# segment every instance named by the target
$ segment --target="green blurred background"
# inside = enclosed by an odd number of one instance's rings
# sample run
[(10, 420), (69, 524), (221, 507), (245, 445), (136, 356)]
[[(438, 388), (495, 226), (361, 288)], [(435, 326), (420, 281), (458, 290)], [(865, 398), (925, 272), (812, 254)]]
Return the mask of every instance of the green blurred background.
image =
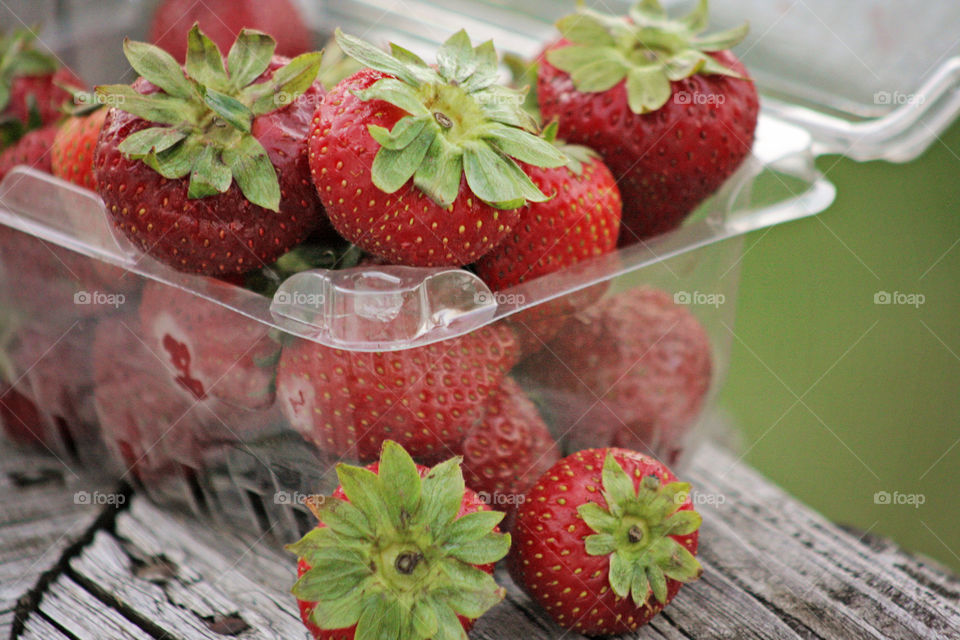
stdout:
[[(920, 551), (960, 571), (960, 285), (960, 126), (957, 122), (918, 160), (906, 164), (858, 163), (832, 155), (818, 159), (818, 166), (839, 189), (835, 204), (818, 216), (754, 233), (746, 239), (731, 370), (720, 401), (738, 424), (745, 461), (832, 520), (891, 537), (908, 549)], [(925, 301), (919, 306), (874, 304), (877, 291), (923, 294)], [(891, 504), (877, 503), (876, 492), (889, 492)], [(898, 500), (924, 504), (892, 504)]]

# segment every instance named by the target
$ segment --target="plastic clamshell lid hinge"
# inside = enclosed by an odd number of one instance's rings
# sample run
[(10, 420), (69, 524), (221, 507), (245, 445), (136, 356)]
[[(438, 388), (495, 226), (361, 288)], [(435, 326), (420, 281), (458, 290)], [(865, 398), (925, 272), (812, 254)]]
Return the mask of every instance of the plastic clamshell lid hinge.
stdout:
[(386, 265), (337, 270), (316, 269), (296, 274), (283, 282), (273, 297), (270, 310), (276, 323), (289, 332), (308, 337), (329, 346), (358, 351), (378, 351), (405, 348), (429, 336), (428, 343), (459, 335), (487, 324), (497, 311), (496, 298), (480, 278), (468, 271), (452, 268), (422, 268)]

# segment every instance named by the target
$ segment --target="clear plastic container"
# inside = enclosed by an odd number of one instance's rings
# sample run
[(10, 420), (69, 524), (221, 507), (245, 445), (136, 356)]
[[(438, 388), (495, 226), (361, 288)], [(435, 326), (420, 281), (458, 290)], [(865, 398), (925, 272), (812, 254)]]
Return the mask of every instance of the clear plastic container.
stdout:
[[(958, 24), (960, 8), (902, 3), (881, 10), (866, 1), (838, 4), (809, 0), (799, 15), (762, 2), (714, 2), (716, 27), (751, 19), (754, 34), (740, 49), (763, 91), (763, 109), (752, 155), (734, 177), (677, 231), (495, 294), (467, 270), (369, 266), (298, 274), (284, 282), (272, 299), (211, 279), (179, 273), (142, 254), (111, 228), (98, 196), (31, 169), (17, 168), (0, 183), (0, 344), (4, 401), (33, 400), (39, 425), (23, 425), (0, 406), (0, 420), (13, 440), (31, 440), (22, 427), (33, 427), (39, 441), (73, 467), (106, 465), (164, 503), (183, 504), (217, 519), (255, 526), (286, 542), (312, 526), (301, 497), (333, 489), (333, 462), (365, 455), (363, 447), (349, 448), (308, 409), (338, 407), (353, 414), (331, 421), (358, 426), (373, 415), (408, 427), (423, 423), (415, 401), (423, 394), (441, 392), (448, 366), (464, 346), (509, 351), (486, 376), (478, 399), (457, 400), (463, 415), (447, 415), (454, 433), (421, 457), (458, 452), (494, 401), (482, 392), (505, 386), (506, 369), (546, 422), (552, 436), (517, 446), (538, 448), (537, 463), (573, 448), (619, 444), (640, 448), (681, 466), (697, 440), (728, 366), (744, 233), (818, 213), (831, 204), (836, 190), (814, 167), (817, 154), (841, 152), (859, 159), (907, 160), (923, 151), (960, 110), (960, 59), (940, 55), (937, 25)], [(462, 26), (476, 39), (493, 37), (499, 49), (530, 56), (553, 35), (552, 21), (572, 8), (572, 2), (330, 0), (303, 4), (319, 34), (341, 24), (345, 30), (426, 52)], [(143, 37), (150, 3), (112, 1), (24, 3), (23, 20), (47, 23), (44, 39), (81, 75), (93, 83), (132, 79), (117, 53), (122, 36)], [(355, 381), (364, 365), (399, 362), (423, 373), (397, 388), (390, 407), (372, 407), (360, 397), (336, 405), (320, 399), (328, 390), (291, 375), (274, 382), (278, 355), (301, 348), (305, 341), (349, 352), (320, 375), (349, 361)], [(813, 44), (842, 53), (819, 63), (805, 51)]]

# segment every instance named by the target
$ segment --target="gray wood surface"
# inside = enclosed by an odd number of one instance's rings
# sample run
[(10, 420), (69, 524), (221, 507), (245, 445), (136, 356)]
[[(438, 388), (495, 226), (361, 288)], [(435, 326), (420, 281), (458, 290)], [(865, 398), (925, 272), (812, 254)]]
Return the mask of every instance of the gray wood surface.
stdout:
[[(50, 640), (224, 639), (306, 639), (288, 588), (294, 577), (294, 560), (258, 536), (225, 530), (161, 508), (136, 495), (119, 511), (76, 504), (74, 495), (81, 482), (70, 478), (23, 485), (12, 481), (10, 469), (25, 466), (2, 457), (0, 481), (0, 636)], [(701, 580), (685, 588), (667, 610), (635, 635), (643, 639), (869, 639), (960, 638), (960, 579), (927, 560), (909, 555), (885, 539), (854, 534), (825, 520), (713, 445), (700, 450), (687, 475), (702, 497), (698, 508), (704, 516), (700, 557), (705, 570)], [(481, 619), (470, 636), (488, 640), (574, 638), (554, 626), (501, 572), (500, 577), (509, 588), (508, 599)]]

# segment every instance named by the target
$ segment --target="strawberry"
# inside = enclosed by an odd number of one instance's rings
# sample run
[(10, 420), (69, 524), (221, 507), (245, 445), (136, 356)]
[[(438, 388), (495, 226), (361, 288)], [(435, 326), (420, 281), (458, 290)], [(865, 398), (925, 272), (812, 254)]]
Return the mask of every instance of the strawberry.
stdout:
[(545, 119), (560, 118), (560, 136), (573, 143), (584, 144), (597, 150), (616, 176), (624, 202), (621, 246), (674, 229), (700, 202), (715, 191), (741, 164), (752, 148), (758, 113), (757, 91), (742, 64), (728, 49), (747, 35), (747, 25), (710, 36), (696, 35), (706, 27), (707, 0), (701, 0), (690, 15), (671, 21), (656, 0), (644, 0), (631, 7), (628, 17), (610, 17), (585, 8), (557, 22), (563, 38), (546, 49), (539, 64), (538, 97)]
[(130, 63), (143, 75), (132, 86), (116, 85), (96, 88), (100, 100), (115, 104), (106, 117), (96, 150), (95, 170), (98, 189), (117, 227), (148, 254), (180, 270), (211, 275), (249, 272), (268, 264), (306, 238), (325, 218), (309, 180), (305, 141), (313, 106), (322, 96), (322, 87), (316, 82), (320, 53), (305, 54), (293, 60), (272, 56), (276, 43), (260, 32), (243, 31), (225, 59), (212, 41), (195, 28), (191, 31), (185, 73), (168, 53), (152, 45), (128, 41), (123, 45)]
[(88, 114), (72, 116), (61, 125), (53, 140), (51, 151), (51, 169), (55, 176), (91, 190), (96, 190), (96, 179), (94, 171), (94, 154), (101, 129), (108, 113), (107, 109), (99, 108)]
[(201, 403), (165, 375), (156, 357), (144, 343), (134, 314), (104, 319), (98, 324), (92, 346), (95, 387), (94, 402), (104, 441), (126, 468), (141, 477), (158, 477), (171, 473), (179, 462), (200, 467), (203, 451), (202, 441), (209, 426), (217, 420), (205, 403)]
[(610, 297), (572, 317), (563, 328), (562, 337), (524, 363), (523, 374), (528, 385), (553, 399), (550, 405), (551, 421), (556, 433), (565, 434), (570, 449), (614, 443), (652, 451), (672, 463), (682, 448), (683, 439), (698, 416), (711, 382), (711, 348), (708, 336), (696, 318), (686, 309), (675, 304), (666, 292), (647, 287), (640, 287)]
[(514, 506), (541, 474), (559, 459), (559, 449), (533, 403), (514, 380), (508, 376), (504, 380), (500, 391), (488, 405), (483, 419), (468, 432), (462, 446), (464, 475), (468, 487), (474, 490), (490, 505), (503, 509)]
[(558, 462), (537, 481), (517, 513), (508, 565), (514, 580), (562, 626), (588, 636), (611, 635), (633, 631), (656, 615), (675, 597), (683, 583), (698, 579), (703, 571), (695, 557), (701, 516), (691, 508), (690, 485), (679, 481), (666, 466), (652, 458), (625, 449), (609, 448), (580, 451)]
[(254, 29), (269, 34), (277, 43), (277, 53), (282, 56), (293, 57), (313, 50), (313, 39), (295, 3), (290, 0), (205, 0), (164, 0), (157, 8), (150, 26), (150, 41), (169, 52), (179, 61), (183, 62), (187, 54), (186, 39), (191, 28), (197, 24), (221, 50), (226, 50), (235, 40), (243, 28)]
[(34, 49), (36, 35), (32, 30), (24, 29), (8, 35), (0, 35), (0, 150), (16, 141), (28, 130), (52, 124), (60, 118), (62, 106), (72, 98), (66, 87), (82, 88), (82, 82), (69, 70), (61, 67), (56, 57)]
[[(267, 327), (221, 305), (168, 285), (151, 282), (145, 286), (139, 310), (140, 320), (147, 345), (164, 364), (172, 379), (200, 401), (210, 395), (236, 406), (257, 409), (273, 405), (275, 369), (281, 346), (269, 337)], [(239, 290), (211, 279), (209, 288), (223, 290), (222, 296), (240, 303)]]
[(28, 166), (40, 171), (51, 173), (51, 147), (58, 130), (54, 124), (46, 127), (26, 133), (22, 138), (11, 147), (0, 153), (0, 179), (1, 181), (12, 168), (19, 165)]
[[(540, 203), (532, 203), (523, 211), (521, 220), (501, 244), (480, 259), (475, 266), (477, 274), (495, 291), (500, 291), (594, 257), (608, 253), (616, 248), (621, 216), (621, 199), (615, 180), (607, 167), (590, 149), (557, 142), (560, 148), (570, 160), (566, 166), (555, 168), (526, 167), (527, 174), (541, 191), (552, 196), (550, 200)], [(605, 287), (590, 289), (589, 295), (580, 294), (567, 296), (518, 313), (509, 320), (515, 328), (525, 354), (531, 354), (539, 350), (558, 333), (565, 317), (603, 295)], [(544, 132), (546, 140), (555, 141), (557, 126), (554, 121)]]
[(288, 549), (299, 557), (298, 578), (291, 591), (298, 601), (304, 621), (314, 638), (325, 640), (351, 640), (355, 638), (402, 638), (406, 640), (425, 640), (429, 638), (458, 638), (464, 640), (473, 621), (504, 598), (506, 591), (493, 580), (493, 564), (506, 555), (510, 545), (510, 534), (501, 534), (497, 526), (505, 514), (491, 510), (466, 486), (456, 457), (429, 468), (418, 466), (399, 444), (389, 440), (384, 443), (379, 462), (363, 468), (338, 463), (336, 471), (341, 484), (331, 497), (316, 496), (308, 503), (320, 524)]
[(503, 326), (493, 326), (459, 337), (421, 347), (391, 352), (361, 352), (340, 350), (303, 340), (283, 348), (277, 375), (277, 394), (282, 410), (293, 427), (319, 447), (335, 455), (370, 460), (375, 458), (384, 440), (392, 438), (404, 445), (420, 461), (438, 461), (457, 451), (469, 428), (482, 418), (484, 407), (499, 389), (506, 373), (516, 362), (515, 340), (511, 331)]
[(16, 444), (29, 446), (46, 444), (46, 437), (42, 424), (42, 419), (36, 405), (28, 398), (19, 392), (13, 387), (0, 383), (0, 428), (10, 441)]
[(335, 86), (317, 110), (309, 140), (311, 174), (333, 225), (347, 240), (392, 263), (420, 266), (464, 265), (473, 262), (500, 243), (520, 219), (519, 206), (548, 199), (523, 172), (515, 159), (535, 166), (556, 167), (566, 162), (559, 150), (534, 134), (536, 123), (521, 107), (523, 93), (494, 84), (498, 74), (496, 53), (490, 41), (474, 48), (463, 30), (450, 38), (438, 52), (436, 69), (412, 53), (394, 45), (392, 56), (338, 30), (337, 41), (343, 51), (371, 69), (363, 69)]

